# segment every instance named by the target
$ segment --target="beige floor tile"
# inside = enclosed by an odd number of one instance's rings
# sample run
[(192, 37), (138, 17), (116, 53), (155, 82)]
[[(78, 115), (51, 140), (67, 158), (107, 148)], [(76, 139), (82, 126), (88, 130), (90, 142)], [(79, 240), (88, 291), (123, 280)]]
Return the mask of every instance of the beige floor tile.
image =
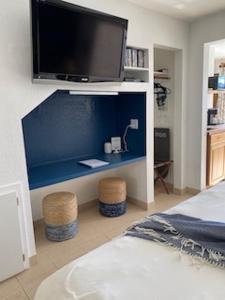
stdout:
[(90, 251), (109, 241), (110, 239), (109, 237), (103, 234), (98, 234), (89, 239), (81, 241), (81, 242), (80, 246), (83, 251), (83, 254), (85, 254)]
[(57, 268), (61, 268), (67, 264), (71, 262), (77, 258), (85, 254), (84, 250), (81, 248), (77, 248), (72, 251), (68, 251), (68, 250), (64, 252), (61, 252), (61, 254), (57, 255), (56, 254), (51, 257), (51, 261), (55, 264)]
[(49, 260), (58, 268), (60, 268), (71, 261), (77, 258), (83, 254), (83, 251), (75, 237), (74, 239), (67, 241), (58, 243), (54, 243), (46, 250)]
[(50, 261), (47, 255), (43, 253), (38, 251), (37, 260), (37, 264), (33, 266), (28, 270), (25, 271), (17, 276), (17, 278), (19, 282), (28, 296), (32, 299), (33, 299), (35, 292), (37, 288), (43, 280), (56, 271), (57, 271), (57, 267)]
[(8, 280), (1, 283), (0, 284), (0, 299), (3, 300), (12, 300), (16, 299), (21, 300), (27, 300), (29, 299), (27, 295), (25, 293), (23, 289), (16, 278), (15, 277), (13, 278)]
[(10, 293), (7, 297), (0, 298), (2, 300), (28, 300), (30, 299), (25, 293), (22, 289), (21, 287), (19, 290), (15, 290)]
[(124, 228), (114, 227), (116, 228), (112, 228), (105, 231), (107, 232), (105, 233), (108, 238), (111, 239), (112, 239), (118, 236), (122, 235), (123, 231), (124, 233)]

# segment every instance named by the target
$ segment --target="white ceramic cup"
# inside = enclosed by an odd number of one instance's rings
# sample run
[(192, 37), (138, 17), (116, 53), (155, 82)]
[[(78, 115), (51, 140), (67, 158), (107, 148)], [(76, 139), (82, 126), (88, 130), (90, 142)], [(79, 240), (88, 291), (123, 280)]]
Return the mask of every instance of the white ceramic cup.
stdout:
[(112, 152), (112, 146), (110, 142), (108, 142), (104, 144), (104, 150), (105, 154), (111, 154)]

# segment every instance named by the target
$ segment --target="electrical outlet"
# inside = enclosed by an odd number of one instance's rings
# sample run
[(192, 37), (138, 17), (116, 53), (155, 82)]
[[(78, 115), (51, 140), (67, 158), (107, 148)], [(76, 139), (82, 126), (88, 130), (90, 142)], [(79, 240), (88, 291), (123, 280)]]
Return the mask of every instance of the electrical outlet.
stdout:
[(139, 129), (139, 123), (138, 119), (131, 119), (130, 122), (130, 128), (133, 129)]

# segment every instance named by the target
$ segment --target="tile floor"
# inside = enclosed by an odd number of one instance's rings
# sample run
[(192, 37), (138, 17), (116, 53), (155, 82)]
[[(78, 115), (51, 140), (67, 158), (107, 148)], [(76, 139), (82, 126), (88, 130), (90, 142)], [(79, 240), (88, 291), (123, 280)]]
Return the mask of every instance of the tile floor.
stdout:
[(35, 229), (35, 233), (37, 249), (37, 263), (33, 267), (26, 271), (0, 284), (0, 299), (3, 300), (22, 300), (33, 299), (36, 290), (40, 283), (47, 277), (66, 264), (80, 256), (88, 252), (102, 244), (110, 240), (114, 237), (120, 234), (133, 222), (140, 219), (149, 214), (156, 212), (165, 210), (183, 201), (191, 196), (189, 193), (182, 196), (175, 195), (173, 194), (167, 195), (157, 190), (155, 196), (156, 201), (150, 207), (149, 211), (145, 211), (138, 207), (132, 204), (128, 204), (128, 210), (127, 214), (115, 219), (106, 218), (100, 215), (99, 214), (96, 207), (89, 208), (79, 214), (79, 233), (74, 239), (60, 243), (49, 242), (44, 236), (44, 228), (41, 222)]

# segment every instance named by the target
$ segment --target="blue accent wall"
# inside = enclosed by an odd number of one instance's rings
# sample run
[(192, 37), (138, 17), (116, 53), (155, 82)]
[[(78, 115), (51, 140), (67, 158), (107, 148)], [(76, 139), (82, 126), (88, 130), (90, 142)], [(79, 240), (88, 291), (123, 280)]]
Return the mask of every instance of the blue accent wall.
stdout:
[(146, 132), (146, 101), (144, 93), (131, 94), (127, 93), (123, 93), (116, 96), (87, 96), (69, 95), (68, 91), (57, 91), (22, 119), (24, 136), (26, 155), (28, 169), (33, 167), (42, 165), (53, 162), (76, 158), (92, 157), (103, 153), (103, 146), (104, 142), (110, 141), (112, 136), (122, 136), (125, 128), (131, 118), (139, 118), (139, 130), (129, 130), (127, 138), (129, 149), (131, 153), (138, 153), (141, 155), (145, 155), (146, 140), (145, 136)]
[(130, 119), (139, 119), (139, 129), (135, 130), (129, 129), (127, 135), (127, 141), (129, 152), (144, 155), (146, 154), (146, 101), (144, 93), (124, 93), (119, 96), (116, 102), (117, 120), (117, 130), (118, 134), (122, 137), (126, 126), (130, 123)]

